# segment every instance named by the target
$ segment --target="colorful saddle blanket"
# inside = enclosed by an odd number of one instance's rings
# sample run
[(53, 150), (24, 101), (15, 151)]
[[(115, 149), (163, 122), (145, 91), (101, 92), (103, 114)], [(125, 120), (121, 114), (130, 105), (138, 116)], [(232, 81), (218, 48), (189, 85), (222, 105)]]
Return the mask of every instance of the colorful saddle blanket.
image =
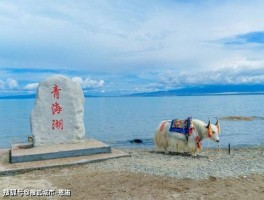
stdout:
[(181, 120), (177, 119), (172, 120), (169, 131), (180, 133), (187, 135), (187, 134), (192, 132), (192, 125), (191, 127), (192, 122), (192, 118), (190, 117), (185, 120)]

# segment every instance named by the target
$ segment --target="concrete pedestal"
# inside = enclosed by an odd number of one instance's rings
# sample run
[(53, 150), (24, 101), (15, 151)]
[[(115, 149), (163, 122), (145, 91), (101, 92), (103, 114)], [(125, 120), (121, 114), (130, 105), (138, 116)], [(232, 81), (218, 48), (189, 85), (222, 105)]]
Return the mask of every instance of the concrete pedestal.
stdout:
[(111, 153), (111, 147), (101, 142), (96, 140), (90, 139), (79, 143), (67, 144), (60, 144), (44, 146), (32, 147), (29, 145), (12, 145), (10, 158), (10, 162), (13, 163), (27, 162), (31, 161), (48, 160), (52, 159), (72, 157), (81, 156), (104, 153)]

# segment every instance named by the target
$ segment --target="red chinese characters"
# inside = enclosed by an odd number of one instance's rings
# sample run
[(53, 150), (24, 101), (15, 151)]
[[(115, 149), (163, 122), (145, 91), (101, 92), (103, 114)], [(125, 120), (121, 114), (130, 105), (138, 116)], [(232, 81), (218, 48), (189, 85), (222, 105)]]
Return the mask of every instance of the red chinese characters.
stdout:
[[(53, 131), (54, 129), (63, 130), (63, 119), (52, 119), (52, 127)], [(54, 102), (56, 103), (53, 103), (51, 107), (52, 115), (58, 114), (59, 115), (62, 111), (62, 107), (58, 102)], [(53, 91), (50, 93), (53, 93), (53, 98), (56, 99), (60, 99), (60, 92), (61, 90), (57, 84), (55, 84), (53, 88)]]
[(53, 115), (57, 114), (55, 113), (60, 114), (61, 110), (62, 112), (62, 108), (57, 101), (56, 103), (55, 101), (54, 105), (53, 103), (51, 107), (52, 111), (52, 115)]
[(63, 120), (62, 119), (60, 120), (52, 120), (52, 129), (54, 130), (55, 129), (59, 129), (63, 130)]
[(53, 91), (50, 93), (53, 93), (54, 98), (59, 99), (59, 93), (61, 89), (59, 89), (59, 87), (55, 84), (53, 88)]

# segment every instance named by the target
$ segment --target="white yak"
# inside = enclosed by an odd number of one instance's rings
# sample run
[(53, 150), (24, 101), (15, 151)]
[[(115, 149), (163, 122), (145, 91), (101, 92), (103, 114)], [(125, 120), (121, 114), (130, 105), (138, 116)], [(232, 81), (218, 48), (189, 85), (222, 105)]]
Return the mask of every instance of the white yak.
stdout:
[(220, 124), (218, 118), (216, 124), (211, 124), (210, 119), (208, 123), (209, 124), (207, 124), (200, 120), (196, 119), (192, 119), (191, 126), (191, 133), (189, 133), (186, 137), (185, 135), (181, 133), (173, 132), (169, 130), (171, 125), (171, 120), (168, 120), (162, 121), (155, 131), (154, 140), (155, 145), (159, 148), (157, 149), (162, 149), (166, 154), (170, 151), (171, 152), (189, 152), (194, 156), (196, 156), (198, 152), (202, 149), (201, 142), (203, 140), (207, 138), (208, 138), (218, 143), (219, 142)]

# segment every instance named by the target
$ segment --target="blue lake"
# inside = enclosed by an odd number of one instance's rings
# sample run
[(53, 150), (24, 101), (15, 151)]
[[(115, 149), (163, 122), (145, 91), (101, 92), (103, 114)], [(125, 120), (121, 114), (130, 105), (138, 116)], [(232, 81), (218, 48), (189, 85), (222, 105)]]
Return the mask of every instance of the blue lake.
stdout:
[[(86, 130), (86, 137), (100, 140), (113, 146), (137, 146), (128, 142), (135, 138), (143, 139), (144, 144), (139, 147), (153, 147), (153, 134), (155, 129), (161, 120), (179, 118), (183, 119), (191, 116), (207, 122), (210, 117), (213, 123), (216, 116), (222, 118), (221, 122), (221, 146), (226, 147), (230, 142), (232, 146), (256, 146), (264, 144), (264, 108), (263, 104), (264, 100), (264, 95), (227, 95), (223, 96), (185, 96), (163, 97), (119, 97), (97, 98), (85, 98), (85, 115), (84, 119)], [(31, 133), (30, 128), (30, 114), (35, 102), (35, 99), (2, 99), (0, 102), (0, 148), (6, 148), (15, 143), (25, 142)], [(230, 120), (224, 118), (231, 116), (244, 116), (253, 117), (253, 121), (237, 120)], [(208, 144), (214, 145), (212, 141)]]

